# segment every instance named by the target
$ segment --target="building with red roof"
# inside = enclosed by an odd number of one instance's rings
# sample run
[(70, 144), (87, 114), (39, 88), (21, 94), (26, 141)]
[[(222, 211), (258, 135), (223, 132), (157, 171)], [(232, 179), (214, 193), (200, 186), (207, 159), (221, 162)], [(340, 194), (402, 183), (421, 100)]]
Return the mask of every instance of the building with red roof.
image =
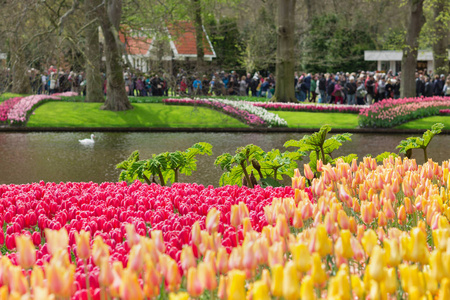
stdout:
[[(154, 34), (141, 30), (123, 30), (120, 34), (120, 40), (125, 46), (126, 55), (124, 55), (124, 59), (135, 68), (143, 72), (149, 72), (154, 64), (162, 62), (165, 68), (172, 68), (172, 61), (196, 61), (197, 57), (197, 53), (195, 33), (195, 28), (191, 21), (183, 21), (171, 24), (164, 28), (164, 33), (159, 35)], [(204, 57), (204, 61), (212, 61), (216, 56), (214, 49), (204, 28), (203, 29), (203, 35)]]

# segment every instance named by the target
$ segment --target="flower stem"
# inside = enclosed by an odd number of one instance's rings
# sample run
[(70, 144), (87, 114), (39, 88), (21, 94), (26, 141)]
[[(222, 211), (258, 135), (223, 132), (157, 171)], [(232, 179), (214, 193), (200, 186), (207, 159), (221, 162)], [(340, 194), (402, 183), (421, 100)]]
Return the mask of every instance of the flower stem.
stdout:
[(88, 300), (91, 300), (90, 286), (89, 281), (89, 274), (87, 268), (87, 261), (85, 258), (84, 263), (84, 269), (86, 277), (85, 276), (86, 282), (86, 287)]

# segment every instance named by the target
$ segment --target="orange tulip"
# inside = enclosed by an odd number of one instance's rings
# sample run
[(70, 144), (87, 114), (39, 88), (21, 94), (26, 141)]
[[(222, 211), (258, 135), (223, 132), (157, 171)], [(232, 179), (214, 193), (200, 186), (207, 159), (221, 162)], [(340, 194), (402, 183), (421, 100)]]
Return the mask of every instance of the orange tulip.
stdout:
[(26, 235), (19, 235), (21, 236), (16, 236), (15, 241), (16, 239), (16, 244), (19, 264), (22, 268), (27, 269), (31, 268), (35, 263), (36, 259), (36, 251), (32, 241), (30, 237)]
[(139, 283), (137, 275), (131, 270), (127, 269), (124, 272), (122, 279), (122, 283), (120, 286), (120, 295), (121, 299), (126, 300), (143, 300), (144, 298), (144, 294)]
[(216, 289), (217, 287), (216, 274), (213, 267), (212, 262), (211, 263), (201, 262), (198, 266), (198, 277), (200, 280), (204, 289), (207, 290), (212, 291)]
[(314, 174), (311, 169), (309, 164), (304, 164), (303, 167), (304, 165), (304, 170), (305, 176), (308, 180), (312, 180), (314, 178)]
[(211, 234), (212, 234), (217, 231), (219, 224), (220, 218), (220, 214), (222, 213), (215, 208), (213, 208), (208, 212), (205, 223), (206, 225), (206, 230)]
[(198, 247), (201, 243), (202, 242), (201, 237), (201, 230), (199, 222), (200, 221), (196, 221), (193, 225), (191, 229), (191, 237), (192, 243)]
[(189, 294), (193, 297), (199, 297), (203, 292), (203, 286), (197, 270), (196, 268), (191, 268), (188, 270), (187, 277), (187, 290)]
[(154, 230), (152, 231), (151, 232), (151, 239), (155, 241), (155, 245), (157, 250), (161, 253), (164, 253), (165, 251), (165, 246), (163, 238), (163, 234), (161, 230)]
[(182, 250), (180, 258), (181, 266), (184, 272), (187, 272), (189, 269), (194, 267), (195, 268), (197, 264), (196, 259), (194, 255), (193, 250), (191, 246), (185, 245)]

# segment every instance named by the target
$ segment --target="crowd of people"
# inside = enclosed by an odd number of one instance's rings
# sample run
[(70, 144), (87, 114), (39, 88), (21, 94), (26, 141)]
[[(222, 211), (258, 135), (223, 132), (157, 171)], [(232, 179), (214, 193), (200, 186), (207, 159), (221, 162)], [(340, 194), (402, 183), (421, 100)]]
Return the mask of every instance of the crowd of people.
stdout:
[[(124, 72), (125, 88), (129, 96), (166, 96), (170, 95), (193, 96), (206, 96), (211, 95), (220, 96), (233, 95), (271, 98), (276, 88), (276, 79), (272, 73), (264, 77), (258, 72), (239, 75), (234, 71), (229, 72), (219, 71), (207, 75), (189, 74), (184, 69), (180, 69), (176, 76), (171, 76), (165, 73), (150, 75), (137, 74), (128, 70)], [(294, 79), (295, 96), (298, 102), (310, 102), (358, 105), (369, 105), (387, 98), (392, 98), (396, 99), (400, 97), (401, 73), (395, 74), (391, 71), (383, 73), (364, 71), (349, 73), (334, 73), (318, 74), (295, 73)], [(70, 72), (50, 66), (50, 68), (42, 72), (32, 69), (28, 71), (32, 92), (38, 94), (50, 94), (71, 91), (84, 95), (86, 88), (86, 80), (84, 72)], [(450, 96), (450, 76), (421, 72), (416, 72), (416, 97), (445, 96)], [(10, 81), (10, 73), (7, 69), (3, 74), (0, 83), (0, 90), (6, 90)], [(103, 94), (107, 93), (106, 77), (103, 73)]]

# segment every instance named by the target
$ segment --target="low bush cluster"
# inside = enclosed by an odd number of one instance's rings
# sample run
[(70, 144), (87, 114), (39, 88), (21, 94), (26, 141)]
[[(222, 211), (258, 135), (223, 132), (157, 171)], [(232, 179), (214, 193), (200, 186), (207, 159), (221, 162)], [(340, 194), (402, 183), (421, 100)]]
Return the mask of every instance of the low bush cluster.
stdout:
[(439, 115), (441, 109), (444, 109), (450, 107), (450, 97), (428, 97), (426, 98), (418, 98), (390, 99), (386, 99), (361, 110), (359, 117), (359, 127), (378, 128), (391, 128), (407, 122), (413, 120), (430, 116)]

